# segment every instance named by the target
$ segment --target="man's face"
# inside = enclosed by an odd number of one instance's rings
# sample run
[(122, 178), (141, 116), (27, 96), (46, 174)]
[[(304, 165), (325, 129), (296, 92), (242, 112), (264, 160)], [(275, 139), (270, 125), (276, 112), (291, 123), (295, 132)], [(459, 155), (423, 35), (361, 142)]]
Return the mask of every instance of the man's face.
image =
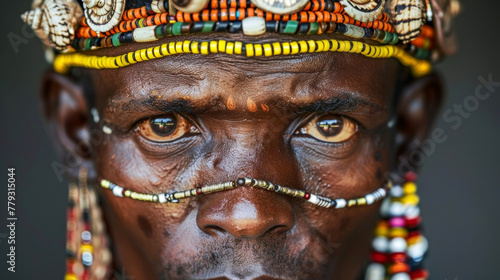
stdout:
[[(260, 179), (332, 198), (352, 198), (366, 195), (382, 185), (393, 164), (394, 131), (387, 126), (391, 116), (399, 66), (395, 60), (365, 58), (359, 55), (327, 53), (300, 57), (284, 57), (257, 59), (221, 56), (176, 56), (120, 69), (91, 72), (101, 122), (113, 131), (92, 148), (97, 173), (102, 177), (136, 192), (157, 193), (188, 189), (245, 177)], [(109, 191), (102, 191), (107, 219), (120, 264), (134, 279), (333, 279), (350, 279), (356, 276), (368, 254), (369, 243), (380, 204), (342, 209), (322, 208), (298, 199), (251, 187), (242, 188), (186, 199), (177, 204), (157, 204), (116, 197)]]

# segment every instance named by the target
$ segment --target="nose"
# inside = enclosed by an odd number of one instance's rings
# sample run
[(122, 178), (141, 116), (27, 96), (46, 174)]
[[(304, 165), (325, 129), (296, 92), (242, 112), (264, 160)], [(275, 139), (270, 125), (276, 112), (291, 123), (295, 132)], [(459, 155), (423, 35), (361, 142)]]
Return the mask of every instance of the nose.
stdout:
[(249, 187), (242, 187), (222, 193), (221, 192), (219, 197), (213, 197), (201, 205), (197, 217), (197, 224), (200, 229), (206, 233), (213, 235), (220, 233), (226, 233), (238, 238), (255, 238), (265, 234), (282, 233), (292, 229), (295, 223), (295, 219), (291, 204), (283, 197), (281, 197), (277, 194), (258, 189), (253, 189)]
[[(205, 159), (206, 169), (213, 171), (204, 173), (203, 177), (212, 178), (212, 182), (225, 181), (229, 178), (236, 178), (249, 176), (257, 179), (268, 180), (278, 184), (290, 185), (299, 181), (298, 174), (298, 169), (293, 153), (283, 141), (283, 132), (279, 129), (268, 129), (272, 125), (264, 120), (262, 125), (257, 125), (251, 120), (238, 122), (238, 126), (231, 122), (227, 124), (223, 121), (216, 126), (217, 130), (214, 134), (218, 144), (213, 147), (213, 152)], [(262, 189), (246, 186), (241, 186), (231, 190), (210, 194), (200, 201), (196, 220), (198, 228), (211, 235), (226, 234), (239, 238), (256, 238), (266, 234), (276, 234), (286, 232), (294, 227), (296, 219), (292, 201), (289, 197)], [(259, 142), (256, 135), (266, 135), (266, 142)], [(221, 174), (214, 173), (213, 170), (219, 170)], [(278, 123), (272, 128), (281, 127)]]

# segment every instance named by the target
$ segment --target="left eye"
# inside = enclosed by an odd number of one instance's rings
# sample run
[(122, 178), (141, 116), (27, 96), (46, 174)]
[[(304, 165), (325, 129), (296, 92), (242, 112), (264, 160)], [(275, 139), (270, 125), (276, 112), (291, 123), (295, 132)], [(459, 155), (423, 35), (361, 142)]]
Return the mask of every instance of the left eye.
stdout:
[(138, 130), (140, 135), (146, 139), (151, 141), (158, 142), (167, 142), (175, 140), (187, 134), (192, 133), (199, 133), (198, 129), (189, 121), (183, 117), (177, 114), (165, 114), (165, 115), (154, 117), (149, 118), (142, 121), (138, 124)]
[(339, 142), (343, 142), (348, 140), (357, 132), (358, 128), (357, 124), (353, 121), (348, 118), (338, 115), (332, 114), (326, 114), (317, 116), (312, 119), (304, 126), (297, 130), (296, 134), (307, 134), (317, 139), (322, 141), (335, 143)]

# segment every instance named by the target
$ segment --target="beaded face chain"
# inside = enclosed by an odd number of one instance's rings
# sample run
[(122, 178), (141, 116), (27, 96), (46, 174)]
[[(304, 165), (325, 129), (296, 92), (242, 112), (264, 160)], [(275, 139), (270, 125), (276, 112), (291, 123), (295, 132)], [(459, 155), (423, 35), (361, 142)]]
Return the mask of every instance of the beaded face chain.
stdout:
[(228, 190), (235, 189), (239, 187), (254, 187), (294, 197), (304, 198), (307, 202), (323, 207), (328, 208), (332, 207), (337, 209), (347, 207), (366, 205), (370, 205), (385, 198), (392, 186), (392, 182), (389, 178), (384, 185), (373, 192), (358, 198), (346, 199), (342, 198), (332, 199), (318, 195), (312, 194), (308, 192), (279, 185), (268, 181), (249, 178), (239, 178), (237, 180), (180, 191), (175, 191), (157, 194), (148, 194), (135, 192), (124, 188), (113, 183), (105, 179), (100, 179), (100, 186), (105, 189), (109, 189), (116, 197), (127, 197), (136, 200), (159, 203), (178, 203), (181, 199), (185, 199), (199, 195), (201, 195)]

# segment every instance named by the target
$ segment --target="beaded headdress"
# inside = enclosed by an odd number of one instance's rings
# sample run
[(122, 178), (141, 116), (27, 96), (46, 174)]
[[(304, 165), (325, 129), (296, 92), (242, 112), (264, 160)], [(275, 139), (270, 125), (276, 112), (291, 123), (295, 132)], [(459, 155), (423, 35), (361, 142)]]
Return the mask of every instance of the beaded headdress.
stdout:
[[(183, 53), (205, 54), (222, 53), (231, 55), (260, 56), (293, 55), (301, 53), (334, 51), (355, 53), (374, 58), (394, 57), (404, 65), (411, 67), (415, 76), (425, 75), (431, 71), (431, 63), (454, 52), (456, 48), (453, 33), (453, 19), (460, 9), (458, 0), (81, 0), (33, 0), (32, 10), (22, 15), (22, 19), (33, 28), (51, 52), (55, 51), (56, 55), (53, 61), (55, 70), (59, 72), (66, 72), (70, 67), (101, 68), (118, 68), (145, 61)], [(298, 40), (280, 40), (267, 43), (201, 39), (170, 42), (113, 57), (95, 56), (80, 52), (109, 47), (117, 47), (125, 44), (151, 42), (170, 36), (213, 32), (242, 33), (248, 37), (261, 35), (265, 33), (278, 33), (291, 35)], [(344, 40), (328, 39), (318, 40), (318, 34), (338, 33), (351, 38)]]

